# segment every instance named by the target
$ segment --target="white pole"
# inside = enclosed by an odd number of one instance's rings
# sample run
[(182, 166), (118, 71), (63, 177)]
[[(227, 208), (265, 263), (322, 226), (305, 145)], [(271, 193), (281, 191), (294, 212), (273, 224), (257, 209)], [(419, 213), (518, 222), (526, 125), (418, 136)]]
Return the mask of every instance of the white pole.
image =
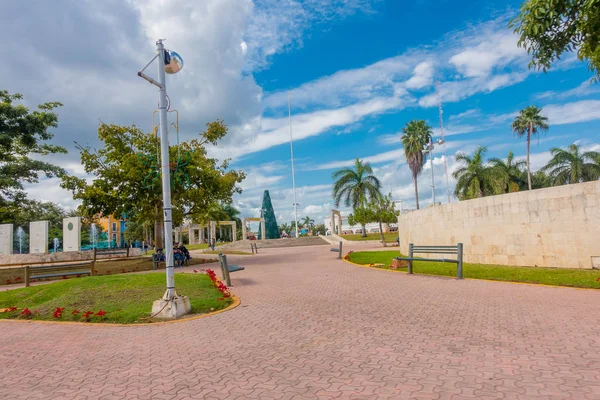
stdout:
[(443, 143), (444, 163), (445, 170), (446, 184), (448, 203), (451, 203), (451, 200), (449, 188), (449, 179), (448, 175), (447, 156), (444, 133), (443, 118), (443, 113), (440, 94), (439, 91), (438, 83), (436, 80), (436, 89), (438, 101), (440, 122), (441, 138)]
[(297, 207), (298, 205), (296, 199), (295, 176), (294, 164), (293, 145), (292, 127), (291, 120), (291, 110), (290, 95), (290, 91), (288, 91), (288, 114), (289, 120), (290, 142), (291, 161), (292, 167), (292, 176), (293, 190), (294, 204), (295, 226), (295, 237), (298, 238), (298, 224)]
[(169, 148), (167, 126), (168, 128), (167, 115), (166, 86), (164, 56), (164, 46), (161, 39), (157, 40), (158, 60), (159, 103), (161, 160), (163, 201), (164, 231), (166, 266), (166, 283), (167, 289), (163, 297), (164, 300), (171, 300), (176, 296), (174, 278), (172, 224), (171, 189), (170, 180)]
[(433, 146), (434, 146), (432, 142), (430, 142), (430, 152), (429, 150), (430, 160), (431, 173), (432, 181), (432, 194), (433, 206), (435, 206), (435, 188), (434, 181), (433, 162)]

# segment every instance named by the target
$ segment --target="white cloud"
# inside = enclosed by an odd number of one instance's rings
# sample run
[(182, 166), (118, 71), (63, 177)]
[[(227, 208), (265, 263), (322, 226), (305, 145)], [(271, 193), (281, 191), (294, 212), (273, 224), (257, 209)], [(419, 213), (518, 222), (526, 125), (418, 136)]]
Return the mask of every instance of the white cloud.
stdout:
[(571, 97), (583, 97), (592, 94), (600, 92), (600, 87), (599, 85), (591, 83), (588, 79), (576, 87), (572, 89), (565, 91), (561, 92), (553, 91), (548, 91), (536, 94), (535, 97), (537, 99), (565, 99)]
[(492, 26), (483, 29), (478, 37), (473, 38), (469, 38), (465, 41), (473, 43), (461, 51), (453, 55), (450, 59), (450, 63), (464, 76), (469, 78), (478, 77), (485, 77), (490, 75), (494, 69), (502, 68), (519, 59), (523, 59), (528, 55), (525, 51), (517, 46), (518, 36), (507, 30), (494, 31)]
[[(404, 162), (405, 160), (404, 153), (403, 149), (397, 149), (370, 156), (362, 157), (359, 158), (364, 162), (368, 162), (374, 164), (395, 160), (399, 162)], [(347, 159), (349, 160), (334, 161), (322, 164), (310, 169), (316, 170), (320, 170), (333, 169), (347, 167), (354, 165), (356, 159)]]
[(420, 89), (424, 87), (429, 86), (433, 83), (434, 69), (432, 62), (421, 62), (415, 67), (413, 72), (413, 76), (405, 82), (405, 87), (411, 89)]
[(542, 113), (549, 118), (549, 125), (559, 125), (583, 122), (600, 119), (600, 100), (584, 100), (581, 101), (557, 105), (556, 104), (544, 106)]

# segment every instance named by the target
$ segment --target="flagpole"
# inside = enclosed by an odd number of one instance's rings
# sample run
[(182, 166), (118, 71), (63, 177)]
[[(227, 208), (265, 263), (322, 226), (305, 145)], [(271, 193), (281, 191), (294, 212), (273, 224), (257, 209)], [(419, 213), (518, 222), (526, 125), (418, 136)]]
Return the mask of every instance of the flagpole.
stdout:
[(298, 238), (298, 223), (297, 208), (298, 206), (296, 198), (295, 175), (294, 163), (293, 144), (292, 128), (291, 117), (290, 91), (288, 91), (288, 115), (289, 121), (290, 143), (290, 150), (291, 156), (292, 174), (293, 192), (294, 204), (295, 226), (295, 237)]

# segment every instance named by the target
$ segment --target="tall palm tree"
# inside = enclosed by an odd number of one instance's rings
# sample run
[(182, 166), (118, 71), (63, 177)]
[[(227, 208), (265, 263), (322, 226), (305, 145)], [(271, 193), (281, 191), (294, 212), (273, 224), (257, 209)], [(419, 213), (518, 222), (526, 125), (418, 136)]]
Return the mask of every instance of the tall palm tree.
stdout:
[(550, 126), (547, 124), (548, 118), (541, 115), (542, 108), (534, 106), (530, 106), (520, 111), (520, 112), (512, 124), (512, 130), (520, 137), (526, 135), (527, 147), (526, 160), (528, 184), (528, 190), (532, 189), (530, 162), (530, 146), (531, 136), (547, 130)]
[(315, 223), (315, 221), (308, 216), (307, 216), (303, 218), (301, 222), (303, 227), (304, 226), (306, 227), (310, 230), (314, 227)]
[[(368, 162), (364, 163), (357, 158), (353, 167), (344, 168), (334, 172), (331, 178), (335, 181), (333, 188), (333, 197), (336, 208), (342, 203), (346, 206), (355, 209), (361, 207), (365, 207), (370, 199), (377, 198), (380, 196), (381, 184), (378, 178), (374, 176), (372, 168)], [(363, 224), (363, 236), (366, 236), (366, 230)]]
[(559, 148), (551, 148), (552, 158), (542, 170), (549, 172), (553, 185), (560, 185), (590, 181), (598, 180), (600, 177), (600, 152), (590, 151), (582, 153), (580, 147), (574, 143), (569, 146), (567, 150)]
[(453, 177), (457, 180), (455, 192), (456, 196), (461, 200), (471, 199), (501, 193), (503, 183), (496, 171), (491, 167), (485, 165), (483, 159), (488, 148), (480, 146), (475, 151), (472, 156), (462, 153), (456, 154), (456, 161), (462, 165), (453, 173)]
[(491, 158), (489, 162), (491, 166), (495, 171), (498, 176), (498, 178), (502, 180), (503, 190), (506, 193), (515, 192), (519, 190), (522, 174), (522, 169), (526, 162), (524, 161), (515, 161), (513, 152), (509, 151), (506, 161), (498, 158)]
[(407, 123), (405, 127), (402, 130), (403, 134), (401, 138), (404, 149), (405, 155), (408, 165), (412, 172), (415, 190), (416, 208), (419, 209), (419, 203), (417, 177), (421, 174), (425, 160), (423, 154), (423, 150), (426, 145), (431, 139), (433, 131), (429, 125), (424, 120), (414, 120)]

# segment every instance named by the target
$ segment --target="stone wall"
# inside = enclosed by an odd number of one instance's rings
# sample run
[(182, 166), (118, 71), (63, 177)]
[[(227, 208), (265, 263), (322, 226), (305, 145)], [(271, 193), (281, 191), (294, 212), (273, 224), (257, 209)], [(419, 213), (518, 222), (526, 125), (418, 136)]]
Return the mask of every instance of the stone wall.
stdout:
[[(84, 251), (77, 251), (61, 252), (41, 254), (22, 254), (0, 255), (0, 267), (7, 265), (21, 265), (43, 263), (49, 263), (93, 260), (93, 250), (86, 250)], [(98, 259), (123, 258), (124, 254), (103, 254), (99, 251), (98, 255)], [(142, 251), (138, 248), (130, 248), (130, 257), (142, 256)]]
[(460, 242), (464, 244), (464, 262), (508, 265), (589, 269), (600, 265), (600, 181), (591, 182), (520, 192), (465, 201), (410, 212), (399, 217), (400, 252), (407, 255), (409, 242), (419, 245), (454, 245)]

